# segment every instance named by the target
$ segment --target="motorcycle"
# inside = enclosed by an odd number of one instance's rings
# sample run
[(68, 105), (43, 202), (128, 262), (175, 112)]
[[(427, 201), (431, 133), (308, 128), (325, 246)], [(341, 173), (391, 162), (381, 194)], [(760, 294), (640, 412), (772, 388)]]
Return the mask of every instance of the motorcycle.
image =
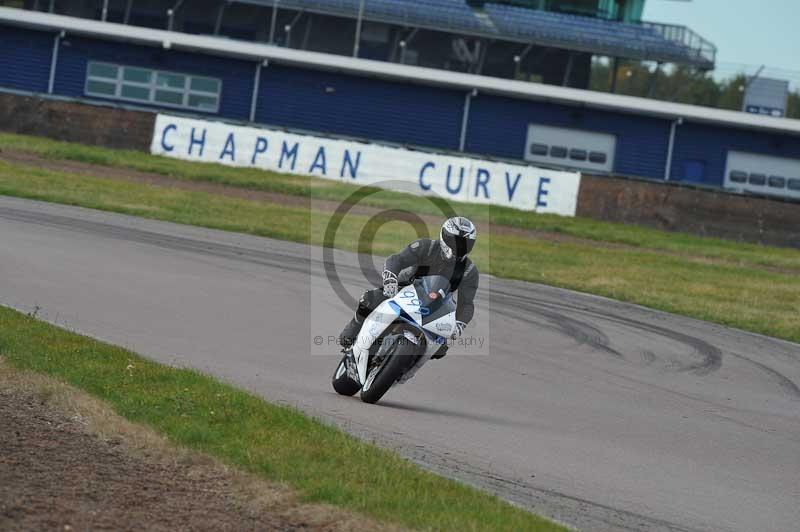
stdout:
[(337, 366), (332, 379), (333, 388), (341, 395), (351, 396), (360, 391), (361, 401), (374, 404), (395, 384), (407, 381), (444, 345), (456, 327), (456, 304), (450, 292), (450, 280), (438, 275), (419, 277), (411, 284), (401, 287), (395, 296), (384, 301), (367, 317), (351, 349), (347, 351)]

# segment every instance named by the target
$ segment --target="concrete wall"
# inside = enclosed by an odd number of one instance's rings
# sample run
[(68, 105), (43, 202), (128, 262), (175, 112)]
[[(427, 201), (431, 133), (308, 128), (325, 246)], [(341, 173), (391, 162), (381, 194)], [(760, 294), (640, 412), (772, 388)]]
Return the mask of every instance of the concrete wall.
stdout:
[[(783, 200), (739, 195), (713, 190), (695, 188), (676, 184), (619, 178), (584, 175), (579, 193), (577, 215), (581, 217), (649, 226), (667, 230), (782, 246), (800, 247), (800, 204)], [(107, 107), (4, 93), (0, 93), (0, 130), (40, 136), (92, 145), (149, 151), (155, 119), (153, 112)]]

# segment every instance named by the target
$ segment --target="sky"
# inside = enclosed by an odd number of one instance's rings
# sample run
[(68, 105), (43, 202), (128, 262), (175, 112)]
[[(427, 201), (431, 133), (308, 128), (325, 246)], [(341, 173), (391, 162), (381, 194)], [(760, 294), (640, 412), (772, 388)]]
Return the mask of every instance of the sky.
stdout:
[[(776, 77), (782, 73), (784, 78), (800, 79), (800, 0), (646, 0), (643, 18), (648, 21), (677, 24), (687, 26), (717, 46), (717, 59), (720, 69), (726, 70), (735, 68), (732, 64), (746, 64), (751, 66), (749, 71), (763, 64), (770, 68), (764, 72)], [(783, 73), (775, 69), (791, 71)]]

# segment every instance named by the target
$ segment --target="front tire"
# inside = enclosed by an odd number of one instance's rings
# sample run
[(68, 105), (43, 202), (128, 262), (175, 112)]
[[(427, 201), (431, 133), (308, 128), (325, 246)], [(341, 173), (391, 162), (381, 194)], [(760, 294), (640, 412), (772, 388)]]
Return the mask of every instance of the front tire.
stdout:
[(363, 402), (373, 404), (380, 400), (385, 393), (401, 378), (406, 371), (412, 367), (417, 358), (416, 353), (417, 346), (407, 341), (403, 341), (402, 334), (394, 339), (394, 345), (390, 348), (390, 352), (385, 355), (388, 358), (377, 371), (377, 373), (370, 383), (368, 377), (366, 389), (362, 388), (360, 397)]
[(332, 378), (332, 384), (334, 389), (338, 394), (348, 396), (353, 396), (361, 389), (361, 385), (348, 376), (346, 364), (346, 354), (337, 366)]

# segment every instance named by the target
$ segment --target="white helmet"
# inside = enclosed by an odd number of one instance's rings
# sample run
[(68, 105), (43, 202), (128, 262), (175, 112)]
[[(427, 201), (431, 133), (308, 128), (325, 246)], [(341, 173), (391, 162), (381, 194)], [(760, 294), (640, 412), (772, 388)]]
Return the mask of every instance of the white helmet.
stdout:
[(441, 229), (439, 242), (443, 255), (446, 259), (450, 259), (455, 256), (459, 260), (465, 258), (471, 251), (474, 246), (476, 239), (476, 229), (473, 223), (468, 219), (464, 217), (454, 217), (445, 221)]

